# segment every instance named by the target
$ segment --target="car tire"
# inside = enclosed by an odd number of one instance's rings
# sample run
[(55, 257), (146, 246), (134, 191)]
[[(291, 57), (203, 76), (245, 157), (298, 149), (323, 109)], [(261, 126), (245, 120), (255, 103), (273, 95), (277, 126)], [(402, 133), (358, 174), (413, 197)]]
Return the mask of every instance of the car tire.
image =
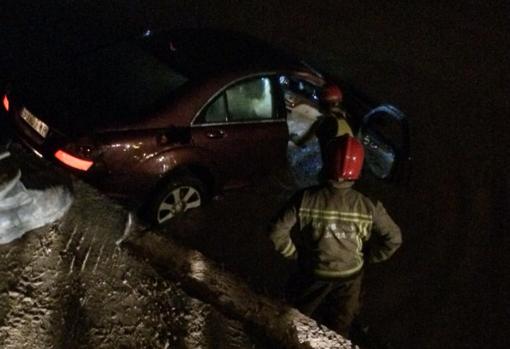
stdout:
[(200, 207), (204, 203), (206, 191), (204, 184), (198, 179), (189, 175), (179, 176), (170, 178), (156, 193), (146, 214), (150, 222), (156, 225), (161, 225), (166, 223), (192, 209)]

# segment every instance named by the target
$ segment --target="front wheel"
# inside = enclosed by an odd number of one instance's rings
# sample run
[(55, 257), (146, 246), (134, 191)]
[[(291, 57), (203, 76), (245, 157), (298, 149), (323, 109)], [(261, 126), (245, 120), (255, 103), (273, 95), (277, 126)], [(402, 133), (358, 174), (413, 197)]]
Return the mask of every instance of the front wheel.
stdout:
[(186, 176), (171, 179), (167, 184), (163, 186), (155, 197), (148, 213), (151, 221), (156, 224), (161, 225), (182, 214), (187, 211), (201, 206), (205, 197), (205, 188), (201, 181), (192, 177)]

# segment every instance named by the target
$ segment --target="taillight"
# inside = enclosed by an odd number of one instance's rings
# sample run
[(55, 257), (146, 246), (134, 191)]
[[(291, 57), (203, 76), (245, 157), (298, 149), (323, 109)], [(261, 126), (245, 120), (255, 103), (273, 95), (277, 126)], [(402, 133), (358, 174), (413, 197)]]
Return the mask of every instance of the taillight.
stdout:
[(10, 105), (9, 100), (7, 96), (8, 95), (4, 95), (3, 100), (3, 105), (6, 111), (8, 112), (10, 108)]
[(89, 160), (82, 159), (74, 156), (60, 149), (55, 152), (54, 156), (63, 163), (71, 167), (82, 171), (86, 171), (93, 165), (93, 161)]

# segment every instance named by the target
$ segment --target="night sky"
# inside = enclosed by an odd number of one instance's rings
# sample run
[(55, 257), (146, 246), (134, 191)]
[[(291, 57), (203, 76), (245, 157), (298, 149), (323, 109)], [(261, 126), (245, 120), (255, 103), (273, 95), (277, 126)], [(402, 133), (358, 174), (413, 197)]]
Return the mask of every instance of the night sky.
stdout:
[(220, 3), (205, 1), (3, 1), (0, 18), (3, 76), (17, 77), (17, 72), (49, 60), (50, 53), (86, 51), (149, 28), (158, 29), (177, 27), (222, 27), (249, 33), (342, 74), (370, 95), (395, 104), (408, 115), (411, 125), (413, 164), (412, 176), (408, 184), (383, 184), (375, 190), (402, 228), (405, 243), (393, 260), (370, 270), (367, 282), (369, 289), (366, 310), (371, 325), (393, 341), (396, 347), (431, 348), (474, 348), (484, 345), (502, 349), (509, 328), (508, 273), (505, 268), (509, 265), (508, 203), (509, 187), (508, 175), (510, 154), (508, 132), (510, 74), (508, 61), (510, 26), (510, 4), (504, 1), (426, 2), (409, 2), (391, 5), (378, 1), (224, 1)]

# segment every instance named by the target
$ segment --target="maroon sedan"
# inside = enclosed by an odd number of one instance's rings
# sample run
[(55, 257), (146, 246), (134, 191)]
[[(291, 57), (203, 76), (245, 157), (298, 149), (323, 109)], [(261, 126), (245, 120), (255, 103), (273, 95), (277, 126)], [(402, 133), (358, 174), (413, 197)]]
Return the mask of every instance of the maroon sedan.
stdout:
[[(325, 82), (324, 77), (301, 62), (255, 40), (248, 40), (235, 34), (188, 30), (146, 35), (81, 55), (77, 58), (56, 58), (53, 65), (31, 73), (30, 77), (18, 77), (7, 94), (3, 96), (3, 104), (21, 141), (39, 155), (56, 162), (83, 177), (111, 195), (130, 198), (142, 203), (148, 218), (155, 223), (163, 223), (178, 214), (200, 206), (206, 198), (220, 190), (251, 184), (275, 170), (287, 166), (289, 127), (293, 104), (299, 94), (310, 103), (299, 103), (317, 111), (303, 114), (311, 123), (318, 113), (316, 93)], [(379, 176), (389, 176), (398, 154), (398, 149), (373, 133), (360, 134), (368, 146), (382, 153), (375, 156), (386, 164)], [(346, 106), (352, 105), (353, 127), (363, 132), (363, 125), (374, 122), (364, 118), (376, 109), (353, 96)], [(380, 112), (399, 122), (403, 116), (396, 110)]]

